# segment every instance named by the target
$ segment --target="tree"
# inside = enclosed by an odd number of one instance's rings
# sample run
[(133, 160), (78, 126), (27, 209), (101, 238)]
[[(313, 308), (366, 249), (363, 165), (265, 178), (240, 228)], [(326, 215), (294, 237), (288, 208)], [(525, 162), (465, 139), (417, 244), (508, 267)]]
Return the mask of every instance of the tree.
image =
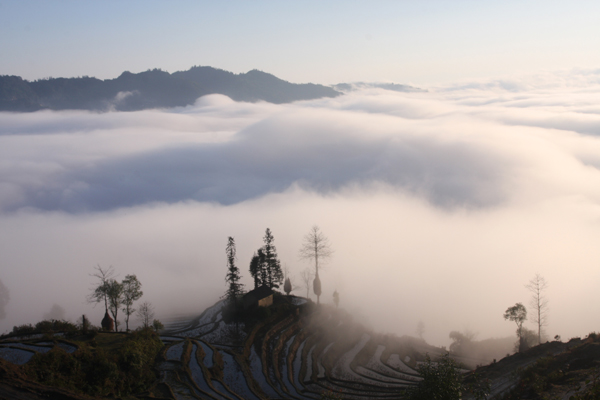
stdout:
[(239, 282), (241, 278), (239, 269), (236, 265), (236, 249), (235, 242), (233, 237), (228, 237), (228, 242), (226, 247), (227, 265), (228, 268), (226, 276), (226, 281), (229, 285), (225, 295), (228, 300), (231, 304), (236, 304), (237, 298), (241, 295), (243, 286), (244, 285)]
[(255, 252), (251, 260), (249, 268), (250, 274), (254, 281), (254, 290), (262, 285), (261, 278), (261, 263), (259, 255)]
[(322, 293), (321, 282), (318, 273), (317, 273), (313, 281), (313, 291), (317, 297), (317, 304), (319, 304), (319, 300), (320, 296)]
[(514, 306), (510, 307), (505, 311), (504, 315), (504, 319), (512, 321), (516, 323), (517, 327), (517, 331), (516, 331), (519, 342), (519, 351), (523, 350), (525, 344), (523, 340), (523, 328), (522, 326), (527, 317), (527, 311), (522, 303), (516, 303)]
[(526, 327), (522, 327), (521, 338), (518, 343), (518, 346), (515, 346), (515, 351), (524, 351), (538, 344), (538, 337), (537, 333), (533, 330), (527, 329)]
[[(319, 298), (321, 294), (321, 283), (319, 277), (319, 266), (325, 264), (331, 256), (333, 252), (329, 243), (328, 239), (324, 236), (319, 227), (315, 225), (311, 229), (309, 233), (305, 235), (302, 246), (299, 252), (300, 259), (309, 261), (310, 262), (314, 261), (315, 267), (315, 279), (313, 284), (314, 292), (317, 296), (317, 303), (319, 303)], [(317, 288), (318, 286), (318, 293), (317, 294)]]
[(146, 301), (141, 304), (137, 310), (136, 315), (141, 322), (143, 327), (146, 328), (151, 327), (155, 314), (154, 313), (154, 308), (151, 303)]
[(458, 400), (461, 398), (462, 384), (462, 377), (459, 365), (447, 354), (439, 358), (436, 362), (433, 362), (427, 353), (425, 361), (416, 368), (422, 378), (416, 387), (409, 389), (409, 394), (408, 398), (411, 400)]
[(106, 296), (108, 300), (108, 308), (112, 315), (114, 320), (114, 324), (115, 332), (118, 331), (118, 321), (117, 319), (118, 311), (123, 301), (123, 285), (114, 279), (111, 279), (105, 284), (106, 288)]
[(54, 320), (65, 320), (65, 309), (61, 306), (57, 304), (53, 304), (53, 305), (49, 311), (43, 315), (44, 319), (49, 321)]
[(419, 321), (417, 325), (416, 332), (420, 339), (424, 340), (423, 336), (425, 332), (425, 326), (423, 322), (421, 321)]
[(265, 281), (262, 282), (270, 288), (279, 288), (279, 286), (283, 280), (283, 274), (281, 268), (280, 262), (278, 259), (275, 245), (273, 244), (274, 238), (269, 228), (267, 228), (263, 239), (264, 243), (263, 249), (264, 261)]
[(289, 277), (288, 276), (285, 280), (284, 285), (284, 290), (287, 296), (288, 295), (289, 297), (291, 290), (292, 292), (292, 285)]
[(122, 303), (125, 307), (122, 309), (126, 316), (126, 331), (130, 331), (128, 326), (130, 315), (134, 313), (133, 303), (138, 300), (143, 296), (143, 291), (141, 291), (141, 284), (137, 279), (136, 275), (127, 275), (121, 283), (122, 287)]
[(7, 287), (3, 284), (1, 280), (0, 281), (0, 320), (4, 319), (6, 317), (6, 313), (5, 309), (10, 299), (9, 291)]
[(538, 344), (541, 344), (542, 340), (542, 335), (544, 328), (547, 324), (548, 301), (544, 295), (544, 292), (548, 285), (544, 277), (537, 273), (536, 274), (525, 287), (532, 293), (531, 305), (534, 311), (533, 318), (533, 322), (537, 325), (538, 331)]
[(309, 292), (311, 283), (313, 279), (313, 275), (310, 269), (309, 268), (305, 268), (300, 274), (303, 287), (306, 288), (306, 293), (307, 293), (306, 297), (308, 300), (309, 296)]
[(154, 319), (152, 325), (152, 326), (157, 333), (160, 330), (164, 329), (164, 325), (162, 324), (160, 320), (156, 319)]
[(268, 285), (268, 275), (266, 259), (263, 247), (257, 250), (258, 258), (258, 268), (260, 279), (260, 286), (264, 285)]
[(339, 294), (336, 289), (333, 294), (333, 300), (336, 307), (337, 308), (339, 304)]
[(472, 345), (472, 342), (476, 335), (476, 334), (469, 330), (465, 330), (464, 332), (455, 331), (451, 331), (449, 335), (453, 342), (450, 344), (449, 348), (450, 352), (457, 354), (465, 353)]
[(99, 265), (93, 268), (97, 271), (90, 275), (97, 278), (97, 284), (91, 288), (90, 287), (91, 293), (88, 295), (87, 300), (90, 303), (99, 303), (104, 301), (105, 305), (105, 310), (107, 313), (109, 309), (108, 298), (108, 282), (115, 277), (115, 272), (113, 266), (109, 266), (107, 269), (103, 268)]

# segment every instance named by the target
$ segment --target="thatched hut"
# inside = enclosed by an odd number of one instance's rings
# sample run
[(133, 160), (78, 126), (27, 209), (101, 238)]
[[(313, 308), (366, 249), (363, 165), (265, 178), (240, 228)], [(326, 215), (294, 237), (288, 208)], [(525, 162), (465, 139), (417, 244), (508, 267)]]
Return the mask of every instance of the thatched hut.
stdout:
[(105, 313), (105, 315), (101, 322), (102, 329), (108, 331), (113, 331), (114, 329), (114, 321), (110, 316), (107, 310)]
[(245, 310), (247, 310), (256, 307), (267, 307), (273, 304), (273, 295), (274, 293), (272, 289), (265, 285), (264, 285), (247, 293), (243, 296), (243, 306)]

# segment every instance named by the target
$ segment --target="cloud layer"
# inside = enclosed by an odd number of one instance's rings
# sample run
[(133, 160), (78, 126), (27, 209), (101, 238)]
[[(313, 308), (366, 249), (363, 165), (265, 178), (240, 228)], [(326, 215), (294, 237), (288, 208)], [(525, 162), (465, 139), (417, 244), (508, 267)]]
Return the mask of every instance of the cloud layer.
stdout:
[(83, 303), (94, 264), (114, 265), (122, 276), (134, 272), (145, 286), (144, 291), (164, 318), (180, 312), (198, 312), (221, 295), (225, 264), (224, 251), (227, 235), (236, 237), (240, 267), (244, 272), (267, 227), (272, 228), (282, 261), (296, 276), (304, 266), (296, 256), (303, 236), (314, 223), (319, 224), (336, 249), (335, 258), (322, 276), (325, 300), (337, 288), (343, 305), (377, 329), (402, 334), (413, 334), (418, 320), (424, 320), (432, 342), (445, 344), (449, 331), (469, 327), (485, 337), (512, 335), (512, 327), (501, 319), (502, 312), (517, 301), (527, 303), (528, 295), (523, 286), (538, 271), (550, 281), (551, 334), (585, 334), (594, 328), (579, 317), (597, 312), (593, 298), (600, 276), (595, 266), (600, 227), (600, 87), (597, 72), (582, 71), (503, 82), (485, 82), (433, 89), (426, 93), (402, 93), (369, 88), (337, 98), (283, 105), (236, 103), (221, 95), (206, 96), (187, 108), (126, 113), (44, 112), (29, 114), (0, 114), (0, 238), (2, 280), (12, 293), (3, 330), (17, 323), (35, 322), (54, 303), (71, 318), (98, 311)]

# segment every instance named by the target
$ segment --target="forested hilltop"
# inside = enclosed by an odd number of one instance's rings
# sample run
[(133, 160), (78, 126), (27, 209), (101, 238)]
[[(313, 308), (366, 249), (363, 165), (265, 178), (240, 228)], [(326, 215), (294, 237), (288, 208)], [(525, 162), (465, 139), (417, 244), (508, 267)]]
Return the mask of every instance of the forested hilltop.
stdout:
[(238, 74), (206, 66), (195, 66), (186, 71), (170, 73), (158, 69), (154, 69), (139, 73), (123, 72), (118, 78), (103, 80), (88, 76), (73, 78), (50, 78), (33, 81), (28, 81), (16, 76), (0, 75), (0, 111), (10, 111), (25, 112), (46, 109), (56, 110), (77, 109), (100, 111), (116, 110), (123, 111), (132, 111), (145, 109), (184, 106), (192, 104), (199, 97), (210, 94), (223, 94), (237, 101), (265, 101), (277, 104), (326, 97), (334, 97), (342, 94), (332, 88), (315, 84), (294, 84), (280, 79), (270, 74), (256, 70)]

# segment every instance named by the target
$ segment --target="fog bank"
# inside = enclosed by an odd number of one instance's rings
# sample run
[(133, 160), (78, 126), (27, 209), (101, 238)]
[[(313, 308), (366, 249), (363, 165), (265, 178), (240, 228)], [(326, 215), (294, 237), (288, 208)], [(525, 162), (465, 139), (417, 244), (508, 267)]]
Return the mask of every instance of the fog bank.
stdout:
[(127, 113), (43, 112), (28, 114), (0, 113), (0, 279), (10, 292), (10, 303), (0, 298), (6, 317), (0, 320), (0, 332), (62, 312), (73, 321), (85, 312), (96, 325), (102, 317), (103, 307), (86, 304), (94, 265), (113, 266), (121, 276), (136, 274), (143, 285), (144, 299), (154, 303), (158, 317), (165, 320), (182, 313), (199, 313), (224, 293), (226, 237), (233, 236), (238, 246), (238, 261), (247, 289), (251, 284), (247, 267), (268, 226), (272, 230), (280, 258), (299, 285), (299, 273), (306, 265), (297, 258), (302, 238), (314, 224), (319, 225), (336, 250), (329, 267), (321, 274), (324, 302), (330, 302), (334, 289), (340, 293), (340, 304), (377, 331), (413, 335), (420, 319), (425, 325), (425, 339), (434, 344), (447, 344), (449, 331), (467, 328), (480, 333), (478, 338), (510, 336), (514, 331), (513, 324), (502, 319), (502, 313), (516, 302), (530, 302), (525, 285), (537, 271), (549, 280), (549, 336), (559, 334), (565, 339), (599, 329), (588, 316), (597, 312), (596, 294), (600, 279), (596, 264), (600, 234), (600, 83), (597, 71), (575, 72), (516, 79), (460, 84), (423, 93), (403, 93), (374, 89), (356, 91), (337, 98), (282, 105), (237, 103), (221, 95), (204, 96), (191, 107)]

